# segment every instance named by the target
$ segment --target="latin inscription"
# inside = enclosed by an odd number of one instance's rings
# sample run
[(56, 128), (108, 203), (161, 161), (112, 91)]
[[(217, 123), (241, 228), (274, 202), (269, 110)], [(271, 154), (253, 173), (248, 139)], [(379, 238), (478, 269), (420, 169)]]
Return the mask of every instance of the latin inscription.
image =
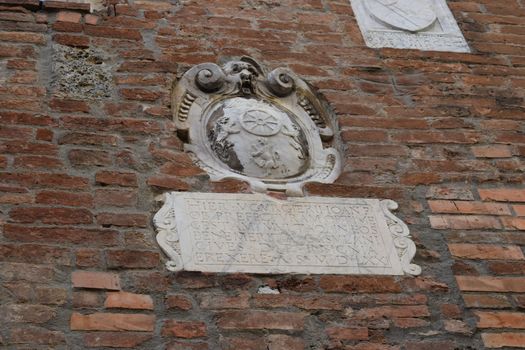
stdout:
[(250, 195), (219, 195), (225, 199), (210, 194), (180, 194), (175, 197), (175, 215), (185, 270), (221, 272), (237, 271), (263, 273), (267, 272), (354, 273), (366, 271), (387, 274), (399, 274), (400, 267), (394, 245), (378, 200), (370, 199), (341, 199), (325, 198), (276, 200), (266, 196)]

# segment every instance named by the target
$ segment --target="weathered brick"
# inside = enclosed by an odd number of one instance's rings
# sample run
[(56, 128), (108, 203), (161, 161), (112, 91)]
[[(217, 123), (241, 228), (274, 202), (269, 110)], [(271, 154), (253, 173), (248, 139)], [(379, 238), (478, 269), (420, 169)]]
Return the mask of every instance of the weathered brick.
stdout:
[(76, 12), (64, 11), (60, 11), (57, 15), (56, 20), (60, 22), (66, 22), (79, 23), (82, 17), (81, 13)]
[(268, 350), (305, 350), (305, 341), (298, 337), (294, 337), (286, 335), (281, 335), (276, 334), (268, 336)]
[(493, 294), (494, 295), (488, 294), (472, 294), (463, 294), (463, 299), (467, 307), (472, 308), (494, 308), (494, 309), (511, 307), (511, 304), (505, 295)]
[(207, 328), (205, 322), (195, 321), (187, 321), (169, 320), (165, 322), (161, 332), (162, 336), (174, 336), (180, 338), (184, 338), (188, 339), (204, 337), (207, 335)]
[(512, 152), (510, 147), (501, 145), (493, 145), (489, 146), (473, 146), (472, 151), (475, 157), (480, 158), (505, 158), (512, 157)]
[(430, 200), (428, 203), (432, 212), (454, 214), (478, 214), (501, 215), (511, 215), (510, 207), (506, 204), (492, 203), (479, 202), (457, 201), (435, 200)]
[(254, 297), (254, 305), (260, 307), (268, 308), (277, 307), (286, 307), (292, 305), (299, 308), (307, 310), (343, 310), (343, 298), (331, 296), (318, 296), (312, 297), (292, 295), (282, 294), (270, 295), (272, 294), (261, 294)]
[[(219, 295), (214, 293), (212, 294), (206, 294), (201, 296), (200, 303), (200, 307), (204, 309), (247, 309), (249, 306), (249, 295), (246, 293), (239, 293), (239, 295), (230, 296), (228, 295)], [(190, 305), (191, 308), (191, 302)]]
[(10, 224), (4, 225), (4, 236), (12, 240), (24, 242), (57, 243), (67, 243), (87, 245), (104, 246), (117, 245), (119, 233), (113, 230), (93, 229), (85, 229), (70, 227), (42, 227), (26, 226)]
[(108, 250), (106, 253), (106, 258), (108, 267), (113, 268), (153, 268), (159, 265), (160, 260), (160, 256), (158, 252), (144, 251), (132, 250), (128, 249), (126, 250)]
[(470, 259), (507, 260), (525, 260), (522, 250), (519, 246), (506, 246), (483, 244), (452, 244), (448, 244), (451, 254), (455, 257)]
[(512, 328), (525, 329), (525, 313), (511, 312), (506, 312), (502, 311), (498, 312), (476, 311), (475, 314), (478, 319), (477, 326), (480, 328)]
[(144, 295), (125, 292), (109, 292), (103, 307), (108, 308), (119, 308), (134, 309), (153, 310), (154, 307), (153, 300), (150, 295)]
[(354, 292), (359, 293), (370, 293), (401, 292), (401, 287), (392, 277), (372, 277), (358, 276), (360, 277), (352, 276), (322, 276), (320, 280), (320, 287), (327, 292), (345, 292), (350, 293)]
[(351, 328), (347, 327), (331, 327), (326, 329), (326, 332), (329, 338), (337, 340), (368, 340), (369, 337), (368, 328), (364, 327), (355, 327)]
[(27, 223), (41, 222), (45, 224), (89, 224), (93, 222), (93, 215), (89, 210), (85, 209), (57, 208), (39, 207), (34, 207), (30, 208), (16, 208), (10, 211), (10, 217), (14, 222)]
[(60, 191), (42, 191), (37, 194), (35, 199), (36, 203), (43, 204), (73, 206), (85, 207), (89, 208), (93, 207), (93, 196), (89, 193), (76, 193)]
[(525, 202), (525, 189), (517, 188), (505, 188), (483, 189), (479, 188), (478, 191), (481, 199), (486, 200), (490, 200), (508, 202)]
[(525, 292), (525, 278), (519, 277), (501, 277), (479, 276), (456, 276), (456, 280), (461, 291), (494, 292), (514, 292), (521, 293)]
[(72, 283), (74, 288), (84, 288), (99, 289), (116, 290), (120, 290), (120, 280), (118, 275), (113, 273), (98, 272), (82, 271), (74, 271), (72, 274)]
[(96, 174), (96, 179), (95, 177), (96, 182), (105, 185), (116, 185), (126, 187), (137, 187), (138, 183), (136, 174), (132, 173), (125, 173), (106, 171), (101, 171)]
[(97, 221), (100, 225), (107, 226), (137, 227), (147, 227), (148, 223), (148, 217), (144, 214), (137, 214), (115, 213), (99, 213), (96, 217)]
[(19, 304), (11, 304), (7, 305), (0, 306), (0, 319), (2, 319), (3, 323), (19, 323), (23, 322), (41, 324), (47, 322), (56, 317), (56, 310), (52, 307), (41, 305)]
[(500, 222), (497, 218), (491, 216), (473, 215), (432, 215), (429, 216), (431, 227), (435, 229), (475, 230), (480, 229), (500, 229), (502, 226)]
[(70, 321), (70, 326), (71, 330), (96, 331), (137, 331), (150, 332), (154, 330), (155, 322), (155, 315), (135, 314), (100, 313), (85, 315), (75, 312), (72, 313)]
[(504, 332), (502, 333), (482, 333), (481, 335), (484, 345), (488, 348), (501, 348), (506, 347), (521, 348), (525, 348), (525, 333), (509, 332)]
[(192, 307), (192, 301), (187, 297), (183, 295), (178, 295), (174, 294), (172, 295), (167, 295), (165, 303), (167, 308), (170, 309), (176, 309), (186, 311), (191, 309)]
[(10, 333), (9, 342), (13, 344), (35, 344), (53, 346), (57, 346), (65, 343), (65, 336), (63, 332), (59, 331), (54, 331), (47, 329), (43, 327), (39, 327), (26, 324), (22, 327), (11, 328)]
[(218, 313), (218, 317), (217, 324), (219, 328), (226, 329), (265, 329), (288, 330), (295, 330), (299, 331), (304, 329), (306, 313), (292, 312), (281, 312), (259, 311), (252, 310), (254, 311), (227, 311)]
[(94, 333), (88, 333), (83, 335), (83, 340), (85, 345), (90, 348), (95, 347), (126, 348), (134, 348), (139, 346), (153, 337), (149, 334), (132, 332), (96, 332)]

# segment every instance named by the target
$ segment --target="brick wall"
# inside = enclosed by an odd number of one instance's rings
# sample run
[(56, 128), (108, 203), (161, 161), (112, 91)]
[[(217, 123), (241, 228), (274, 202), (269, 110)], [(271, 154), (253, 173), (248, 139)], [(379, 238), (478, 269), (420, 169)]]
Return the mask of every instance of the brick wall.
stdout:
[[(474, 53), (461, 54), (365, 48), (348, 0), (326, 0), (108, 1), (103, 11), (91, 13), (84, 3), (49, 1), (41, 11), (37, 1), (0, 1), (0, 345), (8, 349), (81, 349), (93, 347), (188, 350), (222, 349), (277, 350), (321, 349), (378, 350), (525, 348), (525, 189), (524, 185), (525, 127), (525, 3), (521, 0), (448, 1)], [(309, 195), (389, 198), (400, 202), (400, 215), (408, 224), (418, 246), (416, 262), (424, 268), (421, 277), (330, 276), (170, 273), (163, 267), (164, 258), (155, 242), (151, 219), (159, 206), (154, 197), (167, 190), (247, 192), (246, 184), (232, 181), (213, 183), (184, 154), (170, 117), (170, 89), (175, 79), (194, 64), (239, 56), (250, 55), (269, 67), (288, 66), (316, 86), (337, 110), (345, 153), (344, 172), (334, 185), (308, 185)], [(264, 286), (279, 294), (259, 293)]]

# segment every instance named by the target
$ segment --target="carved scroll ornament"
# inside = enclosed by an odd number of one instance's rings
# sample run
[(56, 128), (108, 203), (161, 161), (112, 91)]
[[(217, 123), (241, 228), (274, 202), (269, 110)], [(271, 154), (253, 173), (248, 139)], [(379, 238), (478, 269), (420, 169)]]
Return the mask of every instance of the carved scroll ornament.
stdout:
[(186, 142), (186, 150), (192, 154), (197, 164), (207, 171), (213, 181), (229, 178), (247, 181), (256, 193), (271, 190), (285, 191), (289, 195), (302, 196), (302, 186), (308, 182), (333, 182), (340, 173), (340, 160), (338, 152), (329, 146), (334, 136), (334, 117), (332, 112), (307, 83), (286, 68), (279, 68), (267, 73), (254, 59), (245, 57), (238, 61), (231, 61), (221, 66), (211, 63), (200, 64), (188, 70), (175, 86), (172, 99), (175, 123), (179, 134)]

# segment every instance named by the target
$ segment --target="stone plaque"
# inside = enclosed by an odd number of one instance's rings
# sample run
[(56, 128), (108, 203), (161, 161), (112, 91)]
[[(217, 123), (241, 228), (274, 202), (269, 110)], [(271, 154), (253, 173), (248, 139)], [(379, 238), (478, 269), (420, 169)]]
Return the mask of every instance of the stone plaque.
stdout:
[(445, 0), (350, 0), (357, 20), (367, 46), (375, 48), (387, 47), (396, 48), (415, 49), (433, 51), (471, 52)]
[(280, 200), (261, 194), (236, 194), (182, 193), (172, 192), (164, 195), (165, 204), (153, 219), (158, 232), (157, 241), (171, 260), (166, 264), (169, 269), (175, 271), (181, 270), (214, 272), (276, 273), (337, 274), (418, 275), (421, 271), (420, 267), (410, 263), (416, 252), (415, 246), (410, 238), (407, 226), (389, 211), (397, 208), (397, 204), (390, 200), (313, 197)]

